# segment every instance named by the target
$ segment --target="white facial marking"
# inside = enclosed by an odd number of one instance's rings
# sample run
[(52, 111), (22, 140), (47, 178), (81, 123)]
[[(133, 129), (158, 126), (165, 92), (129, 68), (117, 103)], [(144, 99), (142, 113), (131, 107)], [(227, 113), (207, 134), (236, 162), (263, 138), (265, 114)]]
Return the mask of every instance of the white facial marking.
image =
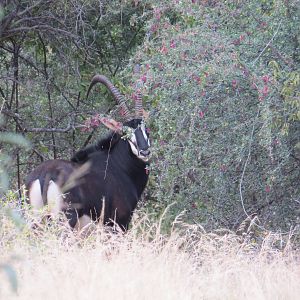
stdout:
[(144, 123), (142, 123), (141, 128), (142, 132), (144, 137), (147, 142), (147, 143), (150, 148), (150, 141), (148, 137), (146, 132), (146, 128)]
[[(149, 156), (140, 155), (138, 148), (137, 143), (135, 132), (135, 130), (134, 129), (131, 136), (128, 140), (132, 151), (135, 156), (136, 156), (140, 159), (146, 162), (149, 160)], [(146, 142), (147, 142), (148, 147), (150, 147), (150, 142), (146, 132), (146, 128), (144, 123), (141, 123), (139, 126), (140, 129)]]
[(61, 191), (59, 187), (54, 181), (50, 180), (47, 192), (47, 201), (50, 212), (55, 216), (56, 216), (62, 211), (63, 205), (63, 196)]
[(148, 140), (148, 138), (146, 133), (146, 129), (144, 124), (141, 124), (141, 127), (140, 127), (144, 137), (147, 142)]
[(31, 205), (34, 210), (38, 210), (42, 208), (43, 206), (43, 201), (42, 197), (40, 181), (38, 179), (34, 181), (30, 187), (29, 192), (29, 201)]
[(139, 155), (137, 147), (136, 137), (135, 134), (132, 134), (132, 135), (129, 140), (128, 140), (132, 151), (134, 155), (139, 156)]

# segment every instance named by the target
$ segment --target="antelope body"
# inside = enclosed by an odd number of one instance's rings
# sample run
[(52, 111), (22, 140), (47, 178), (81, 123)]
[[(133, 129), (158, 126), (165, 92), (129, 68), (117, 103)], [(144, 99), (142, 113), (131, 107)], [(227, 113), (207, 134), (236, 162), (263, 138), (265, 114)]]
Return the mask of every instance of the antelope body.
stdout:
[(123, 97), (107, 78), (101, 75), (95, 75), (88, 91), (98, 82), (104, 84), (113, 94), (126, 120), (123, 124), (112, 119), (103, 117), (100, 121), (112, 131), (108, 136), (100, 140), (94, 145), (89, 146), (79, 151), (69, 160), (50, 160), (42, 163), (28, 175), (25, 185), (28, 192), (28, 199), (34, 209), (38, 209), (48, 204), (53, 214), (64, 212), (71, 227), (77, 226), (81, 227), (89, 220), (99, 221), (101, 215), (105, 224), (118, 224), (123, 230), (127, 228), (134, 210), (148, 181), (148, 171), (150, 151), (150, 144), (144, 121), (141, 97), (138, 91), (135, 106), (135, 115), (132, 119)]

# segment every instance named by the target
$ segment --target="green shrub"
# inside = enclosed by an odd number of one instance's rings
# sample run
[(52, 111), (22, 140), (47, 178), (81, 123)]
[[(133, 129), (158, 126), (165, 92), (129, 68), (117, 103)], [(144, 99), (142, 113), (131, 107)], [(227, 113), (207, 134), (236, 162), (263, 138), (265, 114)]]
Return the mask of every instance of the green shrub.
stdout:
[[(288, 18), (286, 1), (266, 1), (262, 3), (251, 1), (244, 3), (233, 1), (171, 1), (153, 8), (153, 18), (148, 25), (148, 33), (143, 46), (131, 61), (142, 64), (144, 85), (148, 106), (155, 111), (153, 118), (153, 140), (156, 154), (152, 166), (152, 180), (148, 193), (155, 199), (157, 213), (169, 203), (176, 202), (172, 208), (174, 215), (185, 209), (187, 221), (200, 222), (208, 228), (223, 226), (235, 229), (247, 216), (258, 215), (262, 226), (288, 229), (299, 222), (299, 179), (299, 61), (291, 55), (297, 50), (290, 43), (295, 36)], [(288, 52), (293, 65), (285, 68), (283, 57)], [(270, 46), (276, 48), (277, 56)], [(149, 203), (150, 210), (155, 205)]]

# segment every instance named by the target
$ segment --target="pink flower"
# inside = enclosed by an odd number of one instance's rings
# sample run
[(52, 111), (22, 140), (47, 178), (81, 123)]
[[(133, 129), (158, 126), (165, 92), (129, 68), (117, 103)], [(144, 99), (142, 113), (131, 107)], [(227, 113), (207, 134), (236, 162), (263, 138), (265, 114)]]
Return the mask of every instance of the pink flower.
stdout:
[(91, 122), (91, 126), (94, 128), (98, 127), (100, 123), (100, 121), (96, 119), (92, 119)]
[(192, 77), (196, 82), (200, 84), (201, 82), (201, 78), (198, 76), (193, 74)]
[(199, 112), (199, 116), (202, 120), (204, 117), (204, 112), (202, 111)]
[(234, 41), (233, 39), (233, 44), (235, 45), (239, 45), (240, 44), (240, 40), (239, 39), (235, 39)]
[(87, 132), (91, 129), (87, 127), (86, 127), (82, 127), (81, 130), (81, 132)]
[(155, 89), (160, 87), (161, 85), (161, 83), (158, 83), (154, 84), (152, 89), (154, 90)]
[(93, 116), (89, 119), (89, 126), (93, 128), (97, 128), (100, 124), (101, 123), (100, 119), (101, 119), (99, 114), (97, 114)]
[(194, 201), (191, 205), (192, 208), (195, 209), (197, 208), (197, 203), (195, 202)]
[(237, 84), (237, 80), (232, 80), (232, 85), (234, 89), (237, 88), (238, 82)]
[(150, 31), (153, 33), (154, 33), (158, 30), (159, 26), (158, 24), (154, 24), (150, 27)]
[(220, 166), (220, 170), (223, 172), (227, 171), (226, 170), (226, 166), (227, 165), (223, 164)]
[(268, 95), (269, 90), (267, 85), (265, 85), (262, 90), (262, 93), (264, 97)]
[(264, 75), (263, 77), (262, 75), (262, 81), (263, 79), (264, 83), (268, 83), (269, 81), (270, 80), (268, 75)]
[(161, 10), (159, 8), (155, 8), (154, 11), (155, 18), (158, 20), (160, 20), (161, 16)]
[(147, 78), (146, 74), (143, 74), (141, 78), (142, 82), (145, 83), (146, 83), (147, 79)]
[(249, 72), (250, 74), (249, 69), (248, 71), (245, 67), (243, 70), (243, 72), (245, 76), (249, 76)]
[(171, 25), (167, 22), (165, 22), (163, 26), (164, 26), (164, 29), (168, 29), (170, 26)]
[(239, 36), (239, 38), (233, 40), (233, 44), (236, 45), (240, 45), (243, 40), (245, 39), (245, 34), (244, 36), (243, 34)]
[(186, 53), (184, 52), (183, 51), (180, 55), (180, 58), (183, 60), (185, 60), (187, 57)]
[(268, 193), (271, 191), (271, 188), (268, 184), (265, 189), (265, 192)]
[(166, 46), (164, 45), (166, 44), (163, 44), (160, 50), (161, 53), (163, 54), (167, 54), (168, 52), (168, 50)]
[(175, 48), (176, 46), (176, 44), (174, 40), (171, 40), (170, 44), (170, 48)]
[(263, 22), (260, 23), (261, 28), (263, 28), (267, 27), (267, 23), (263, 21)]

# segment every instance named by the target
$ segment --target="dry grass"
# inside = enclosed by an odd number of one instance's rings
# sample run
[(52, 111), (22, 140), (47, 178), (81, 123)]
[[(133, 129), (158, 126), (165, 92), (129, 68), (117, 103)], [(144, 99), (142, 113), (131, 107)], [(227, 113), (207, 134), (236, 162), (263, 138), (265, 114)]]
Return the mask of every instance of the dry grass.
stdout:
[[(161, 233), (160, 224), (154, 224), (144, 218), (142, 223), (136, 224), (126, 235), (109, 233), (102, 228), (95, 228), (92, 234), (84, 239), (59, 225), (52, 226), (37, 235), (25, 228), (19, 230), (7, 216), (1, 216), (1, 245), (0, 261), (9, 261), (17, 272), (19, 285), (17, 293), (13, 292), (4, 273), (0, 271), (0, 299), (43, 299), (141, 299), (286, 299), (299, 299), (300, 291), (300, 265), (296, 250), (292, 250), (289, 243), (280, 244), (282, 236), (268, 233), (260, 245), (244, 240), (232, 233), (205, 233), (199, 227), (182, 225), (167, 236)], [(19, 258), (15, 260), (12, 255)]]

